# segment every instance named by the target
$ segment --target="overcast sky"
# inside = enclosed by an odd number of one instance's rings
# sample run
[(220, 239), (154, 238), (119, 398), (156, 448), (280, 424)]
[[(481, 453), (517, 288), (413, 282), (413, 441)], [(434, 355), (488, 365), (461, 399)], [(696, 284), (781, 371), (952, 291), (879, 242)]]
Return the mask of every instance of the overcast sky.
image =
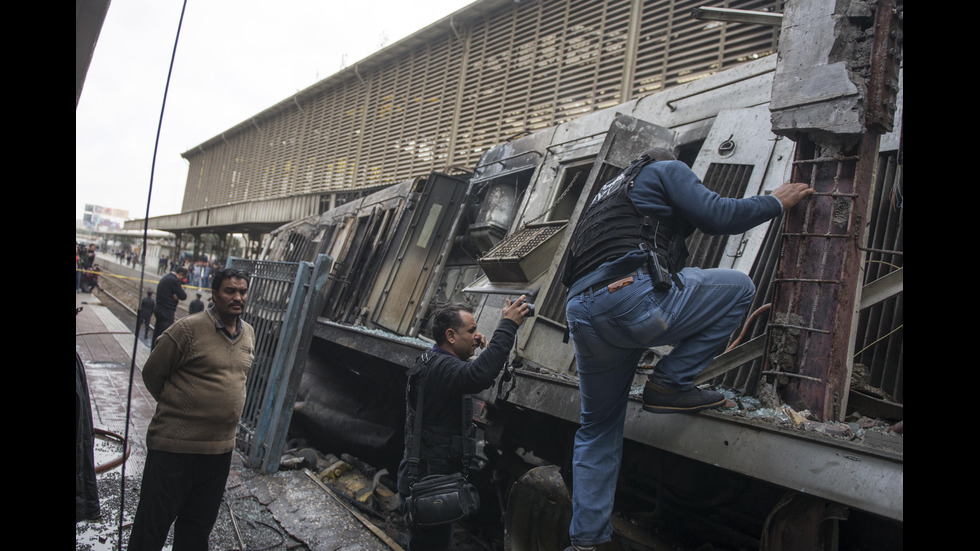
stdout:
[(149, 216), (179, 213), (187, 174), (187, 164), (180, 154), (378, 50), (383, 43), (389, 45), (470, 4), (474, 0), (364, 0), (360, 1), (302, 0), (188, 0), (176, 52), (154, 169), (153, 154), (171, 57), (183, 4), (182, 0), (113, 0), (107, 13), (76, 111), (76, 218), (81, 218), (85, 203), (129, 211), (129, 218), (144, 218), (149, 200)]

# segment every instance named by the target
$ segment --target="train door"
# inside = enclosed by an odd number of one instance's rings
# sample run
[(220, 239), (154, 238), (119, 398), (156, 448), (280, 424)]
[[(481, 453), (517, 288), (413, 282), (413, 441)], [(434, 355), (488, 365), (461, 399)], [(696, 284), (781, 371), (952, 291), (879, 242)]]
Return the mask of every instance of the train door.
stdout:
[[(718, 114), (691, 168), (708, 188), (723, 196), (738, 198), (768, 193), (788, 179), (794, 144), (791, 140), (779, 138), (772, 133), (768, 105), (753, 108), (723, 111)], [(770, 224), (762, 224), (740, 235), (726, 236), (707, 236), (697, 230), (686, 242), (691, 253), (688, 264), (704, 268), (722, 267), (735, 269), (749, 273)]]
[(379, 273), (387, 275), (383, 281), (378, 281), (368, 302), (370, 309), (370, 321), (376, 326), (401, 335), (415, 336), (418, 332), (418, 323), (425, 310), (429, 298), (426, 294), (431, 282), (440, 273), (464, 211), (469, 177), (456, 177), (434, 172), (427, 179), (410, 215), (403, 217), (395, 234), (395, 246), (390, 248), (379, 268)]

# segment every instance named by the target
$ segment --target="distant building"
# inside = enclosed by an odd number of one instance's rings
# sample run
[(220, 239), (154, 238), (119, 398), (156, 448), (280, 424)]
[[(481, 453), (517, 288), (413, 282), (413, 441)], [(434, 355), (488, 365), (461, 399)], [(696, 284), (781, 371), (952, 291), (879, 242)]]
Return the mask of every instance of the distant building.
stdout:
[(123, 229), (123, 224), (129, 217), (128, 210), (117, 209), (96, 205), (86, 204), (84, 209), (83, 218), (83, 224), (88, 228), (95, 231), (118, 230)]
[[(533, 1), (479, 0), (214, 136), (182, 154), (189, 166), (181, 213), (151, 218), (150, 227), (176, 233), (179, 240), (202, 232), (247, 234), (252, 242), (285, 223), (318, 214), (395, 183), (428, 175), (430, 171), (455, 172), (475, 170), (483, 153), (495, 145), (730, 68), (775, 53), (780, 28), (766, 25), (725, 25), (691, 18), (691, 5), (670, 0), (537, 0)], [(726, 7), (779, 13), (783, 7), (780, 0), (731, 0)], [(143, 223), (133, 220), (131, 230)]]

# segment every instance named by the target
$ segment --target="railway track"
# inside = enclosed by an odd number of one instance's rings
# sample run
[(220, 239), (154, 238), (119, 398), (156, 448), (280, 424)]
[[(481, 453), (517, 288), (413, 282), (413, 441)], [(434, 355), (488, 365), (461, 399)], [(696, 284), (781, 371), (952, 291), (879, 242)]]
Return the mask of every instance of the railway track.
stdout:
[[(100, 296), (105, 296), (126, 312), (117, 312), (117, 315), (124, 314), (126, 325), (134, 324), (141, 298), (149, 289), (155, 292), (157, 284), (161, 277), (155, 273), (141, 273), (139, 269), (109, 261), (104, 257), (99, 257), (99, 264), (103, 271), (99, 278)], [(209, 290), (200, 290), (196, 287), (184, 286), (189, 299), (179, 302), (176, 313), (176, 320), (188, 315), (187, 305), (197, 292), (201, 292), (205, 300), (209, 295)]]

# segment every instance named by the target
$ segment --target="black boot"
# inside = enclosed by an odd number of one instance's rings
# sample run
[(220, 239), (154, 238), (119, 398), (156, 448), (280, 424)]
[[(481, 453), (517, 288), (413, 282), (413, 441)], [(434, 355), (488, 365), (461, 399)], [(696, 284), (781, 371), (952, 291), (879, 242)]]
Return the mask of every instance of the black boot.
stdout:
[(721, 393), (710, 390), (705, 390), (695, 387), (685, 390), (678, 390), (670, 389), (652, 382), (648, 381), (645, 386), (643, 394), (643, 410), (653, 413), (681, 413), (694, 412), (723, 406), (727, 400)]

